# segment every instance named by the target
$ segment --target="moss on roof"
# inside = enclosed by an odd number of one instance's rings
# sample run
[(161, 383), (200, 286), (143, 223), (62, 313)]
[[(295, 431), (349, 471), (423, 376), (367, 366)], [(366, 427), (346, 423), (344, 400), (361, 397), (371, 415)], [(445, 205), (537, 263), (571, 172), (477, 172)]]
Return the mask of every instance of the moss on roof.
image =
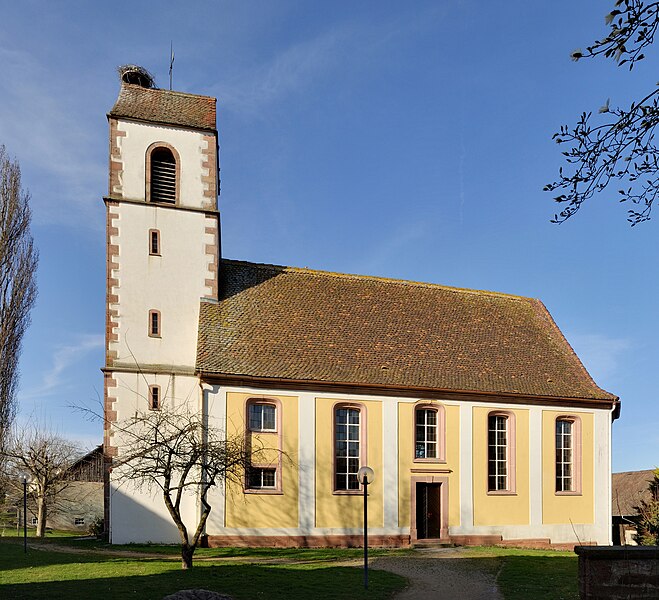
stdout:
[(616, 401), (617, 397), (597, 387), (540, 300), (498, 293), (454, 288), (440, 285), (225, 260), (220, 264), (220, 303), (201, 302), (197, 369), (205, 373), (282, 379), (388, 386)]

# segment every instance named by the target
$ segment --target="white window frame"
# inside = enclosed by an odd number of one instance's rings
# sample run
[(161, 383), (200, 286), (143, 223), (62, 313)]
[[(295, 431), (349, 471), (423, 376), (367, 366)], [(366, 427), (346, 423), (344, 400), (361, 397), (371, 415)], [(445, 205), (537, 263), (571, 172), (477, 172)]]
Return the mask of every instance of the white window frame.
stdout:
[[(439, 446), (440, 442), (439, 435), (439, 412), (436, 408), (420, 407), (415, 410), (414, 420), (415, 432), (415, 460), (422, 460), (428, 459), (433, 460), (439, 460), (440, 454)], [(418, 415), (423, 412), (423, 423), (418, 423)], [(434, 416), (434, 423), (428, 423), (430, 414)], [(434, 450), (432, 454), (429, 451), (430, 447)], [(432, 432), (434, 432), (434, 439), (430, 439), (433, 437)], [(420, 437), (419, 433), (423, 434)]]
[[(511, 411), (497, 411), (488, 412), (486, 425), (487, 435), (486, 443), (487, 475), (486, 489), (488, 494), (496, 495), (501, 494), (516, 495), (516, 424), (515, 413)], [(491, 419), (495, 419), (495, 426), (492, 430)], [(499, 434), (504, 433), (505, 440), (501, 440)], [(492, 432), (494, 435), (494, 444), (491, 443)], [(505, 423), (505, 428), (501, 428), (501, 423)]]
[[(581, 420), (578, 416), (570, 415), (562, 415), (555, 418), (554, 429), (554, 445), (555, 453), (553, 458), (555, 472), (554, 487), (556, 495), (581, 495), (582, 491), (582, 425)], [(559, 433), (559, 423), (570, 424), (570, 434)], [(570, 448), (566, 448), (562, 445), (568, 438), (570, 443)], [(569, 466), (570, 476), (565, 475), (566, 466)], [(568, 452), (567, 460), (564, 453)], [(559, 461), (559, 451), (561, 454)]]
[[(363, 411), (361, 407), (355, 406), (338, 405), (334, 409), (334, 452), (333, 460), (334, 464), (333, 477), (334, 492), (359, 492), (361, 488), (357, 476), (358, 471), (362, 463), (362, 427)], [(341, 411), (345, 411), (345, 422), (339, 422), (339, 415)], [(357, 414), (357, 422), (350, 423), (353, 414)], [(345, 468), (340, 468), (340, 461), (345, 461)], [(350, 468), (351, 460), (356, 468)], [(339, 439), (341, 431), (343, 439)], [(344, 450), (345, 455), (341, 454)]]
[[(270, 402), (250, 402), (248, 405), (248, 427), (249, 431), (270, 433), (277, 432), (277, 404)], [(264, 408), (265, 407), (271, 408), (273, 412), (272, 421), (273, 419), (273, 428), (265, 427)], [(256, 410), (257, 406), (260, 410), (260, 415), (257, 421), (260, 421), (260, 425), (253, 426), (252, 411)]]
[[(277, 469), (274, 467), (257, 467), (253, 466), (249, 468), (247, 476), (247, 489), (258, 490), (273, 490), (277, 489)], [(273, 472), (273, 481), (272, 485), (266, 485), (264, 482), (264, 476), (266, 472)], [(254, 483), (253, 477), (257, 472), (259, 476), (259, 483)]]

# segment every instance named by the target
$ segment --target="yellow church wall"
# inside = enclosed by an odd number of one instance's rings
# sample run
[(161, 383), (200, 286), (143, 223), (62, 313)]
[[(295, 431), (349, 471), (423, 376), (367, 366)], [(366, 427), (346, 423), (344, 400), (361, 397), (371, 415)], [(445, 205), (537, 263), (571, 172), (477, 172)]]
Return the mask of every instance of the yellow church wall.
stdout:
[[(257, 491), (245, 490), (243, 476), (240, 481), (227, 481), (227, 487), (225, 512), (227, 527), (271, 528), (298, 527), (298, 472), (297, 463), (298, 441), (298, 398), (293, 396), (267, 395), (259, 395), (230, 392), (227, 395), (227, 434), (229, 438), (233, 436), (244, 436), (246, 432), (246, 404), (249, 399), (278, 401), (278, 421), (281, 425), (281, 431), (274, 433), (255, 432), (247, 434), (251, 436), (253, 451), (253, 464), (261, 466), (276, 466), (277, 476), (281, 478), (281, 491), (261, 490)], [(281, 453), (279, 446), (281, 440)]]
[[(563, 411), (543, 411), (542, 420), (543, 468), (543, 524), (563, 524), (572, 522), (574, 524), (589, 524), (594, 522), (593, 462), (594, 458), (593, 413), (571, 413)], [(557, 493), (555, 489), (555, 421), (558, 416), (574, 416), (580, 418), (581, 436), (581, 490), (576, 492), (569, 492)]]
[[(488, 415), (497, 409), (486, 407), (473, 407), (473, 502), (474, 526), (507, 525), (528, 525), (530, 521), (529, 512), (529, 411), (525, 409), (506, 410), (501, 412), (514, 415), (515, 439), (514, 457), (516, 482), (513, 490), (505, 492), (488, 492)], [(509, 445), (511, 440), (509, 435)]]
[[(415, 462), (414, 457), (415, 443), (414, 414), (417, 404), (400, 402), (398, 406), (399, 432), (399, 450), (398, 455), (399, 477), (398, 527), (409, 527), (411, 523), (411, 478), (429, 475), (436, 475), (442, 477), (448, 477), (448, 503), (449, 507), (448, 520), (449, 527), (460, 526), (460, 436), (460, 410), (459, 406), (444, 405), (445, 415), (445, 434), (446, 438), (445, 455), (445, 462)], [(441, 405), (436, 402), (424, 402), (423, 406), (431, 407)]]
[(334, 472), (333, 441), (334, 406), (341, 404), (360, 407), (366, 414), (366, 430), (362, 429), (362, 437), (365, 433), (367, 442), (366, 453), (366, 462), (376, 473), (375, 481), (368, 487), (369, 493), (368, 517), (369, 527), (383, 527), (383, 505), (382, 406), (380, 401), (368, 401), (350, 402), (329, 398), (316, 398), (316, 421), (315, 425), (316, 441), (316, 499), (315, 526), (325, 528), (360, 528), (363, 524), (363, 493), (358, 494), (335, 492), (333, 477)]

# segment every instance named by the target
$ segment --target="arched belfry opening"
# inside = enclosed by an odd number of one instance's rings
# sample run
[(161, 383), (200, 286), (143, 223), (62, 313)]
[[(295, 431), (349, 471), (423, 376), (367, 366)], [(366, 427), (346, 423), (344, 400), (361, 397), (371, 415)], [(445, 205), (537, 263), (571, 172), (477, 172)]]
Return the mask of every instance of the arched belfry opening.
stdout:
[(160, 146), (152, 150), (150, 158), (150, 196), (149, 201), (157, 203), (176, 203), (176, 159), (172, 151), (168, 147)]

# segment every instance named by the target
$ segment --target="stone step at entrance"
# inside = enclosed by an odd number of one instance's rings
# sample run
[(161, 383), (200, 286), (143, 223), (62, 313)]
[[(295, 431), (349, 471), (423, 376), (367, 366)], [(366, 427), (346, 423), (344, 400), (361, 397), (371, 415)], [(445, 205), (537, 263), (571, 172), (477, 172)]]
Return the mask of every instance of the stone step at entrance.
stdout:
[(431, 549), (440, 548), (451, 548), (457, 546), (449, 539), (418, 539), (413, 542), (412, 547), (417, 548), (427, 548)]

